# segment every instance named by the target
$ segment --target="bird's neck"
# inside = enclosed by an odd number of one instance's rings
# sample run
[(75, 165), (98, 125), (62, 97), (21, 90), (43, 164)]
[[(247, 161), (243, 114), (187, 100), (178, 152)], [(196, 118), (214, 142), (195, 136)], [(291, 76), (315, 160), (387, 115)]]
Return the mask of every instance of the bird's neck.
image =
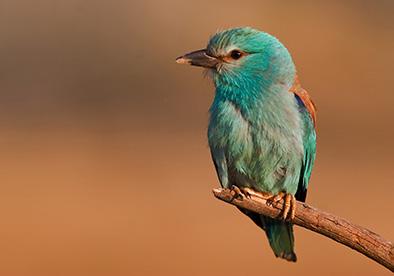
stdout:
[(241, 70), (219, 73), (213, 75), (213, 79), (216, 87), (216, 99), (230, 101), (240, 108), (241, 111), (245, 111), (250, 110), (257, 105), (261, 108), (261, 105), (267, 98), (280, 97), (281, 92), (289, 90), (293, 83), (295, 74), (295, 67), (292, 61), (288, 62), (279, 62), (267, 67), (264, 71), (253, 70), (253, 67)]
[(228, 101), (234, 104), (245, 115), (256, 110), (261, 108), (267, 102), (274, 98), (283, 96), (281, 92), (286, 91), (290, 88), (291, 84), (281, 81), (274, 81), (261, 78), (253, 81), (236, 81), (223, 79), (215, 81), (216, 88), (215, 99), (214, 101)]

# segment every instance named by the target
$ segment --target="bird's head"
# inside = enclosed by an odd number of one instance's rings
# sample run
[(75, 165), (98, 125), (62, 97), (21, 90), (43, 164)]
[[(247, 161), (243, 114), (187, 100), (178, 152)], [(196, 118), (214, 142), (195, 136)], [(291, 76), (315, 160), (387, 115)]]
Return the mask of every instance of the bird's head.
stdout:
[(186, 54), (176, 59), (177, 63), (186, 64), (208, 68), (212, 75), (216, 86), (224, 85), (225, 86), (237, 87), (254, 86), (260, 83), (268, 85), (274, 83), (279, 83), (291, 86), (295, 73), (295, 68), (291, 57), (287, 49), (274, 37), (268, 34), (249, 27), (244, 27), (225, 30), (217, 33), (210, 39), (206, 48)]

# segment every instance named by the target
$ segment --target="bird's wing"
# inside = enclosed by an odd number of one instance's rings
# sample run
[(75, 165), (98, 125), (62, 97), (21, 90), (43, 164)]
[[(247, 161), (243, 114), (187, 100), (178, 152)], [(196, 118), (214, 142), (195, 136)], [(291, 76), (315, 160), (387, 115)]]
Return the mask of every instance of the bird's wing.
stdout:
[(308, 183), (311, 175), (316, 153), (316, 108), (309, 95), (306, 90), (303, 89), (300, 84), (297, 77), (296, 77), (293, 85), (289, 91), (294, 94), (297, 100), (304, 124), (304, 135), (303, 139), (304, 151), (303, 163), (302, 165), (298, 187), (295, 197), (301, 201), (305, 201), (307, 192)]
[(213, 147), (210, 147), (212, 159), (221, 185), (224, 188), (230, 188), (229, 185), (227, 161), (225, 154), (224, 149), (220, 148), (218, 148), (211, 146)]
[(298, 101), (302, 103), (303, 105), (307, 110), (310, 115), (313, 122), (314, 127), (316, 127), (316, 107), (311, 98), (306, 90), (302, 88), (297, 76), (296, 76), (293, 84), (289, 91), (289, 92), (293, 93), (298, 97)]

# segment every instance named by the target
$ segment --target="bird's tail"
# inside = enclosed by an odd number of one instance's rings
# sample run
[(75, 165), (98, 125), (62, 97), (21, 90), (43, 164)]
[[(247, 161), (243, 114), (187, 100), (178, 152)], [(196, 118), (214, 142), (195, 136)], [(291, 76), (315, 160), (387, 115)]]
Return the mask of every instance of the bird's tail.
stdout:
[(253, 222), (265, 231), (269, 241), (269, 243), (276, 257), (280, 257), (289, 261), (296, 262), (297, 258), (294, 249), (294, 241), (293, 226), (291, 223), (279, 220), (276, 220), (245, 209), (239, 208), (238, 209), (253, 220)]
[(263, 221), (266, 234), (268, 238), (271, 247), (276, 257), (280, 257), (289, 261), (296, 262), (297, 258), (294, 249), (294, 241), (293, 226), (291, 223), (272, 219), (267, 217), (261, 216), (261, 220)]

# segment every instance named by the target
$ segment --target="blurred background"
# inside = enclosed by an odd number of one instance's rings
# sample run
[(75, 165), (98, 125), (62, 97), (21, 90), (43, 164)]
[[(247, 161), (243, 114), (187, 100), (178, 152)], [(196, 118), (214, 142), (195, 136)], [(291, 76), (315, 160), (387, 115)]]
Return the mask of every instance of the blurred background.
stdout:
[(249, 25), (274, 34), (287, 46), (294, 58), (302, 84), (310, 93), (318, 108), (318, 156), (307, 199), (310, 204), (365, 226), (391, 240), (394, 236), (393, 205), (394, 154), (393, 129), (394, 0), (366, 1), (226, 1), (80, 0), (56, 1), (0, 0), (0, 247), (0, 275), (85, 275), (265, 275), (390, 275), (387, 270), (352, 250), (305, 229), (296, 228), (296, 250), (299, 260), (295, 265), (275, 258), (263, 233), (233, 207), (214, 199), (210, 189), (219, 186), (206, 141), (207, 111), (213, 97), (213, 86), (208, 78), (204, 78), (201, 69), (177, 65), (174, 58), (189, 51), (205, 47), (209, 36), (219, 29)]

